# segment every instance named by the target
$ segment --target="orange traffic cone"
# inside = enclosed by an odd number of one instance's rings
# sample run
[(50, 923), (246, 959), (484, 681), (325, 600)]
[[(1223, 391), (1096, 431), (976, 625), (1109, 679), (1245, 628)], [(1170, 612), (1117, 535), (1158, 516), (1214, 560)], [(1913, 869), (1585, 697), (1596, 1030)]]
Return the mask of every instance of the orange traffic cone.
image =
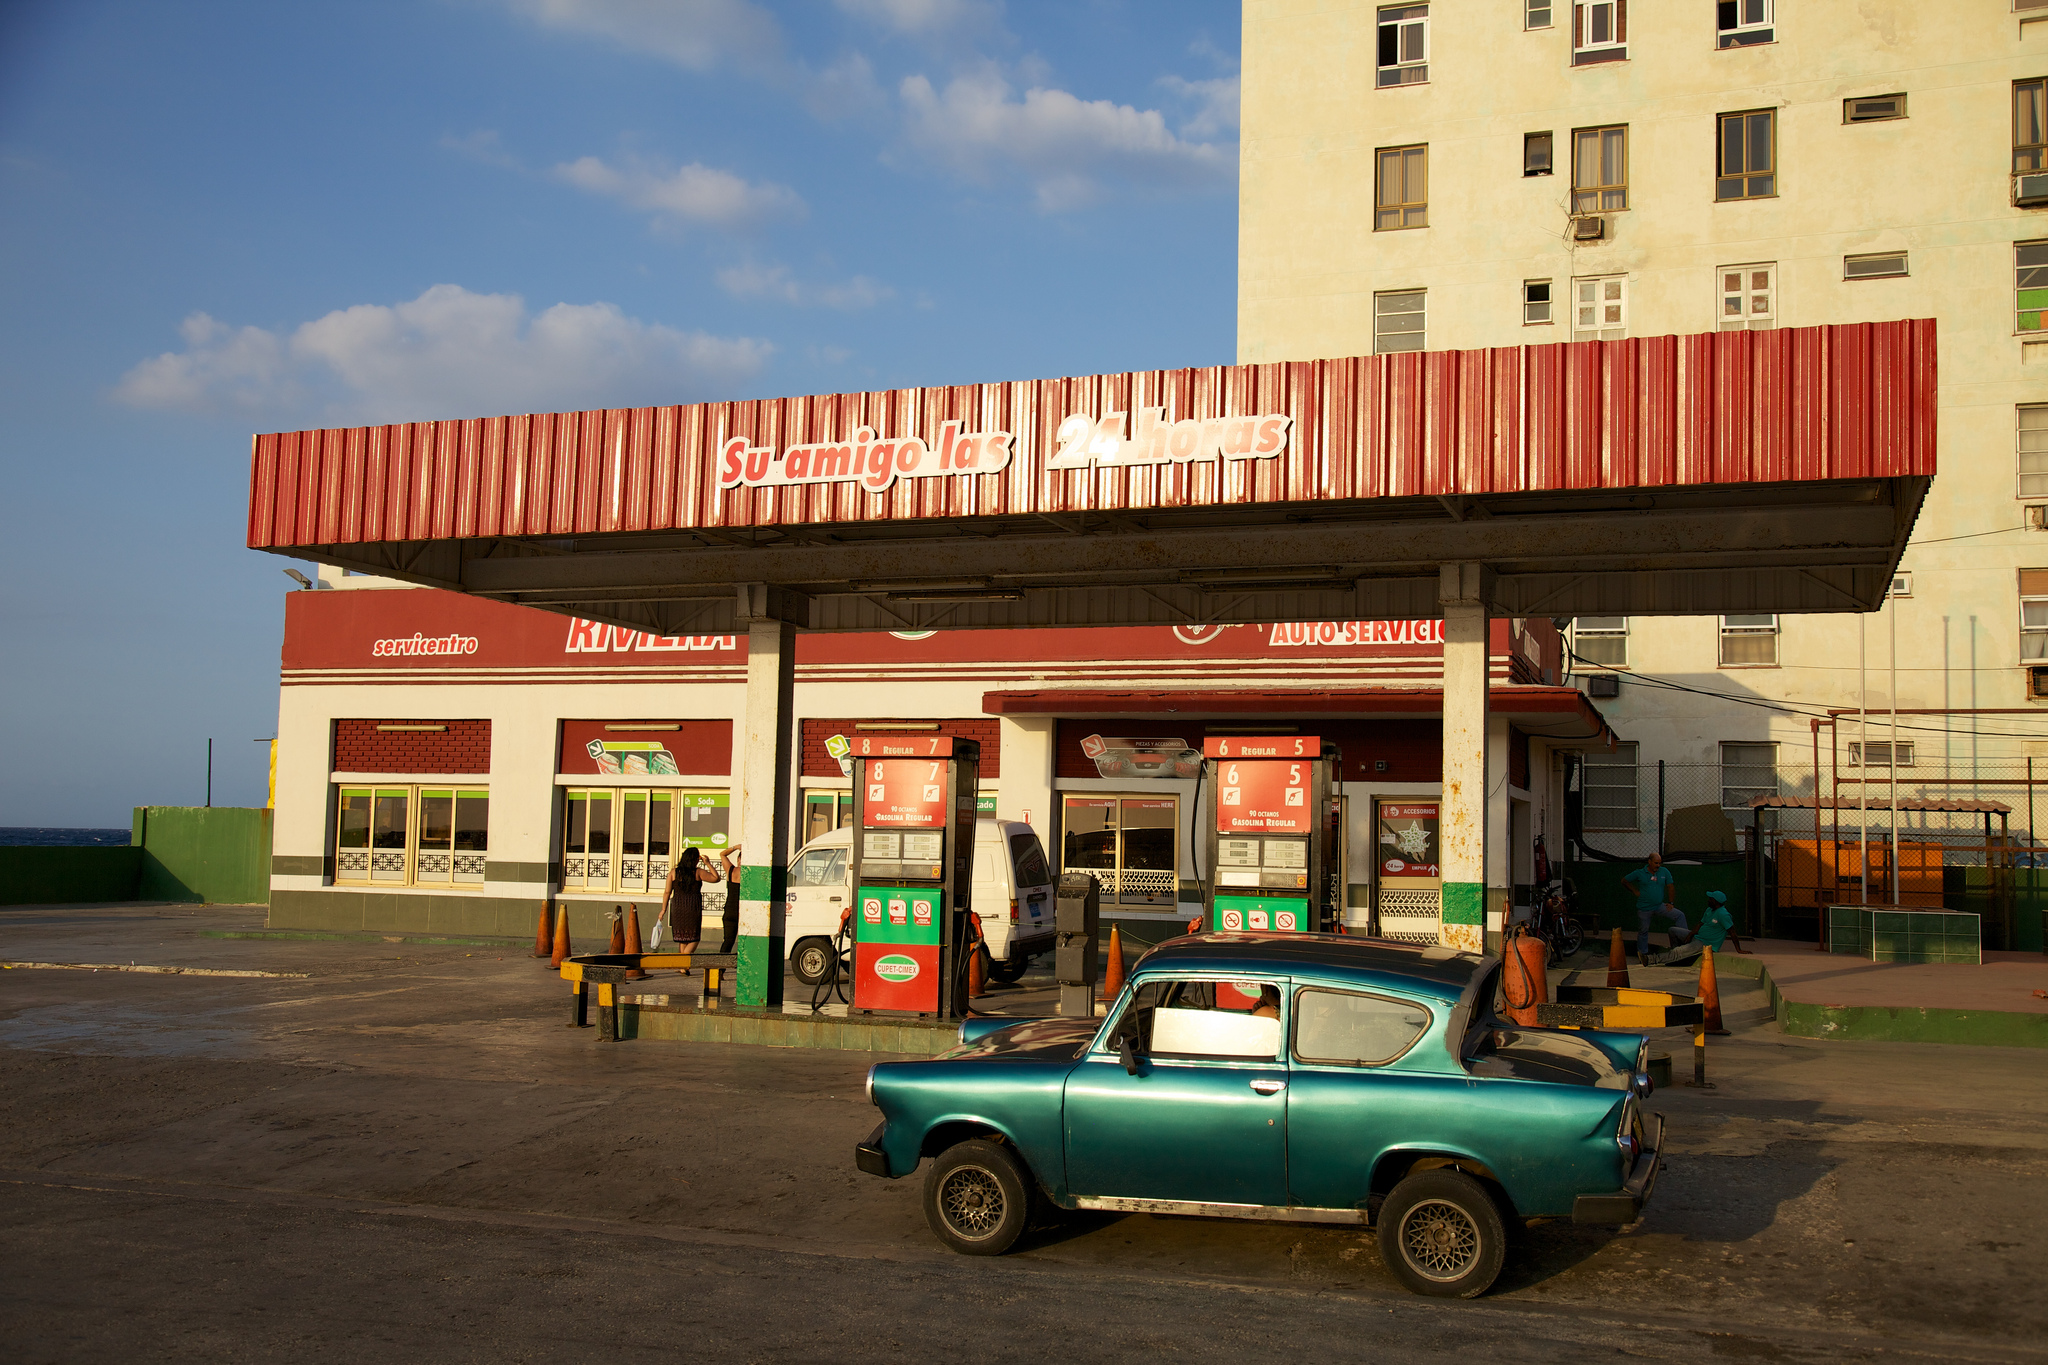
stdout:
[(1704, 1010), (1705, 1028), (1708, 1034), (1716, 1036), (1728, 1036), (1729, 1031), (1724, 1028), (1719, 1000), (1713, 949), (1709, 947), (1702, 955), (1698, 989), (1699, 998)]
[(1608, 971), (1607, 986), (1611, 988), (1627, 988), (1630, 984), (1627, 963), (1627, 957), (1620, 927), (1615, 927), (1612, 932), (1608, 961)]
[(551, 959), (551, 966), (558, 969), (573, 952), (570, 936), (566, 907), (559, 907), (559, 912), (556, 917), (555, 929)]
[(1100, 999), (1111, 1002), (1119, 994), (1124, 983), (1125, 972), (1119, 927), (1113, 925), (1106, 956), (1105, 979)]
[(609, 917), (611, 929), (610, 934), (609, 953), (615, 955), (624, 954), (625, 946), (622, 912), (623, 907), (615, 906)]
[(552, 953), (554, 906), (552, 901), (544, 901), (539, 916), (533, 956), (538, 959), (549, 958)]
[(1524, 1027), (1537, 1027), (1539, 1022), (1537, 1007), (1547, 1001), (1547, 944), (1535, 934), (1517, 932), (1508, 945), (1503, 983), (1508, 1006), (1506, 1013), (1510, 1019)]
[[(629, 908), (629, 917), (627, 921), (624, 946), (624, 952), (630, 955), (637, 955), (643, 952), (643, 944), (638, 917), (637, 904)], [(636, 966), (628, 969), (624, 975), (626, 980), (639, 980), (645, 977), (646, 973)]]
[(968, 995), (970, 999), (984, 997), (987, 993), (987, 974), (986, 970), (987, 956), (985, 940), (978, 921), (970, 918), (973, 929), (973, 940), (969, 949), (968, 972)]

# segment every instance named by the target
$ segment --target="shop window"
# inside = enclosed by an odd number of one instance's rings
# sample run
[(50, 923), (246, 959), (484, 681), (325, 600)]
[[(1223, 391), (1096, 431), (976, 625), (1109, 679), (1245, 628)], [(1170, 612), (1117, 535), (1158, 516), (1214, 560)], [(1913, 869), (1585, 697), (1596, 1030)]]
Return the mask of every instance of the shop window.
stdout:
[(1523, 325), (1547, 325), (1553, 323), (1552, 308), (1552, 280), (1530, 280), (1523, 283), (1522, 293)]
[(2022, 569), (2019, 574), (2021, 649), (2021, 663), (2028, 665), (2038, 665), (2048, 661), (2048, 569), (2028, 570)]
[(1572, 624), (1571, 649), (1581, 662), (1602, 667), (1626, 667), (1628, 663), (1628, 617), (1577, 617)]
[(2013, 88), (2013, 173), (2018, 174), (2048, 170), (2048, 79), (2039, 78), (2015, 82)]
[(1374, 298), (1375, 355), (1424, 349), (1426, 291), (1412, 290), (1376, 294)]
[(1722, 49), (1772, 43), (1774, 39), (1773, 18), (1774, 0), (1717, 0), (1717, 47)]
[(1072, 793), (1064, 796), (1062, 806), (1062, 870), (1087, 872), (1100, 883), (1105, 903), (1173, 909), (1179, 901), (1178, 854), (1178, 797)]
[(1896, 746), (1897, 762), (1893, 764), (1894, 744), (1890, 740), (1880, 741), (1849, 741), (1848, 746), (1848, 766), (1859, 767), (1867, 766), (1881, 768), (1915, 766), (1915, 749), (1913, 741), (1897, 741)]
[(1774, 197), (1777, 193), (1775, 174), (1775, 110), (1757, 110), (1719, 115), (1718, 119), (1716, 201), (1722, 201)]
[(1589, 830), (1612, 831), (1634, 831), (1640, 828), (1638, 801), (1638, 746), (1634, 741), (1616, 744), (1614, 752), (1591, 751), (1584, 754), (1582, 762), (1582, 788), (1585, 827)]
[(1627, 0), (1575, 0), (1573, 65), (1577, 66), (1627, 59)]
[(1578, 278), (1573, 281), (1574, 294), (1573, 341), (1623, 339), (1627, 334), (1627, 278), (1621, 275)]
[(1570, 211), (1577, 216), (1626, 210), (1628, 206), (1627, 126), (1611, 126), (1573, 130), (1573, 186)]
[(1553, 22), (1553, 0), (1525, 0), (1524, 9), (1524, 30), (1533, 30), (1549, 28)]
[(1722, 331), (1767, 330), (1775, 325), (1775, 263), (1722, 266), (1716, 272), (1720, 302), (1718, 329)]
[(1547, 131), (1524, 134), (1524, 162), (1523, 173), (1525, 177), (1547, 176), (1553, 173), (1553, 133)]
[(335, 845), (335, 881), (379, 885), (469, 886), (483, 884), (488, 850), (489, 799), (487, 790), (399, 786), (393, 787), (340, 788)]
[(1378, 12), (1378, 57), (1377, 86), (1384, 87), (1421, 83), (1428, 81), (1428, 46), (1429, 8), (1427, 4), (1382, 7)]
[(2024, 498), (2048, 496), (2048, 404), (2033, 404), (2017, 407), (2017, 496)]
[(1376, 231), (1428, 226), (1427, 189), (1427, 148), (1423, 146), (1378, 149), (1376, 156), (1376, 203), (1374, 227)]
[(564, 791), (561, 856), (563, 889), (595, 893), (643, 895), (659, 894), (674, 863), (685, 847), (694, 847), (714, 856), (728, 846), (729, 799), (726, 792), (682, 791), (639, 788), (571, 788)]
[(2019, 243), (2016, 247), (2016, 301), (2017, 309), (2016, 330), (2023, 333), (2038, 333), (2048, 329), (2048, 242)]
[(836, 829), (850, 827), (854, 820), (854, 805), (851, 790), (828, 790), (812, 789), (805, 792), (804, 821), (801, 839), (804, 844)]
[(1725, 742), (1720, 745), (1721, 761), (1721, 804), (1724, 810), (1747, 810), (1754, 798), (1781, 795), (1777, 766), (1778, 745), (1774, 743)]
[(1779, 624), (1775, 614), (1723, 615), (1719, 620), (1719, 660), (1722, 667), (1776, 666), (1778, 662)]

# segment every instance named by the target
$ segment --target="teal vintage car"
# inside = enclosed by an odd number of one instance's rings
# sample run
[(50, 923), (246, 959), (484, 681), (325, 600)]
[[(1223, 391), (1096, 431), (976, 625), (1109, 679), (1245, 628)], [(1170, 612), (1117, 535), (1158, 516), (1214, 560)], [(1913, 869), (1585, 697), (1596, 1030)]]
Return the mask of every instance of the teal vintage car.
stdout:
[(1501, 959), (1357, 936), (1207, 933), (1170, 940), (1146, 954), (1103, 1019), (980, 1019), (963, 1023), (958, 1046), (930, 1060), (876, 1064), (867, 1091), (884, 1118), (855, 1154), (861, 1171), (899, 1179), (931, 1159), (922, 1202), (938, 1239), (962, 1254), (998, 1255), (1015, 1243), (1036, 1206), (1375, 1226), (1385, 1264), (1415, 1292), (1471, 1298), (1489, 1288), (1502, 1265), (1508, 1220), (1557, 1217), (1598, 1224), (1633, 1223), (1651, 1193), (1662, 1147), (1662, 1118), (1645, 1114), (1647, 1039), (1641, 1035), (1519, 1028), (1500, 1018)]

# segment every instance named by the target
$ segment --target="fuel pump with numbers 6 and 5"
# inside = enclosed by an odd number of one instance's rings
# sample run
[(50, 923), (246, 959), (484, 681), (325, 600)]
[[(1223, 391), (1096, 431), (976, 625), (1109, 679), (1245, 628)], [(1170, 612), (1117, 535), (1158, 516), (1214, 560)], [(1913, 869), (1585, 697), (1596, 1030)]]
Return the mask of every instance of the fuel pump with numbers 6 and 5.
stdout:
[(1209, 875), (1207, 928), (1214, 931), (1315, 932), (1332, 930), (1338, 921), (1336, 881), (1338, 825), (1336, 795), (1337, 751), (1312, 735), (1209, 737), (1205, 740), (1204, 761), (1215, 813), (1206, 835)]

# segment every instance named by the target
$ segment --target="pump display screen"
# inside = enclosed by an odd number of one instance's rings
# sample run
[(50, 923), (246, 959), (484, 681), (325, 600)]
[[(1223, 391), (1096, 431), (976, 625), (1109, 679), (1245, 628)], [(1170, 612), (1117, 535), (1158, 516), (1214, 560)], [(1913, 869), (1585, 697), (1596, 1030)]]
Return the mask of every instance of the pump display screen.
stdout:
[(1218, 886), (1306, 891), (1308, 875), (1308, 839), (1299, 836), (1218, 838), (1216, 876)]

